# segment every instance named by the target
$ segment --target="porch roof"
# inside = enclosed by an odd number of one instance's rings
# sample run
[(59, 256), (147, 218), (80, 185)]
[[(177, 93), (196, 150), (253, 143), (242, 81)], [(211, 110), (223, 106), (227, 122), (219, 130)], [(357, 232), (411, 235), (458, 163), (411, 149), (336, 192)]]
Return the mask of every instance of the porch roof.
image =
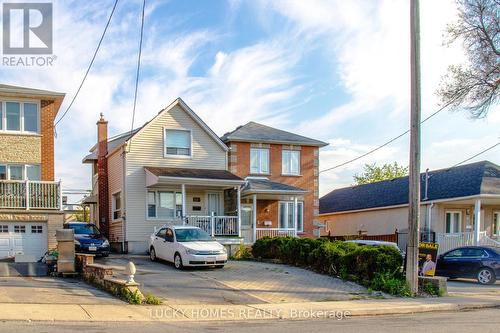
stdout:
[(200, 169), (181, 168), (159, 167), (144, 167), (146, 174), (146, 185), (150, 186), (166, 184), (186, 184), (203, 185), (226, 186), (234, 186), (244, 184), (245, 181), (239, 177), (226, 170)]
[(271, 181), (266, 178), (247, 178), (246, 183), (242, 191), (243, 194), (261, 194), (259, 193), (266, 194), (304, 194), (308, 192), (303, 189), (290, 185), (282, 183)]

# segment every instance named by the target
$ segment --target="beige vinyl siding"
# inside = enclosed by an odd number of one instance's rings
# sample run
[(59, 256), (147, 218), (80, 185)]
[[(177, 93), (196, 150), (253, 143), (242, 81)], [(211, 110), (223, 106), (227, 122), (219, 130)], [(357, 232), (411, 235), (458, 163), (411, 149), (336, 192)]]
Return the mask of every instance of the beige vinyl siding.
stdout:
[[(123, 181), (123, 166), (122, 147), (111, 154), (108, 158), (108, 173), (109, 195), (109, 204), (110, 212), (109, 210), (110, 232), (110, 242), (119, 242), (123, 241), (123, 237), (122, 220), (120, 219), (117, 221), (113, 221), (112, 217), (112, 195), (118, 191), (122, 191), (123, 187), (122, 185)], [(122, 194), (122, 210), (123, 208), (123, 192)]]
[[(177, 104), (172, 109), (162, 112), (133, 137), (129, 144), (130, 150), (127, 154), (126, 168), (127, 176), (127, 191), (126, 202), (127, 220), (126, 237), (128, 242), (146, 242), (154, 227), (161, 225), (162, 221), (146, 221), (146, 194), (144, 166), (208, 169), (227, 169), (227, 152)], [(190, 129), (192, 134), (192, 158), (180, 158), (164, 157), (163, 146), (163, 128), (182, 129)]]

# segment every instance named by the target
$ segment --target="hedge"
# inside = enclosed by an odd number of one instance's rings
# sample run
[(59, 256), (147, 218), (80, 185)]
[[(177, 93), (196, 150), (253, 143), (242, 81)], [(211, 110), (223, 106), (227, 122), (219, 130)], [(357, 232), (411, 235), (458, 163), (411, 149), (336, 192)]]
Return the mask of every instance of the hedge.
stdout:
[[(284, 263), (312, 269), (320, 273), (343, 278), (357, 282), (368, 287), (375, 287), (379, 290), (390, 292), (394, 294), (405, 294), (407, 288), (400, 270), (403, 258), (398, 250), (390, 246), (375, 246), (359, 245), (355, 243), (340, 241), (331, 241), (320, 239), (297, 238), (287, 237), (265, 237), (256, 241), (252, 248), (252, 254), (255, 258), (270, 259), (278, 259)], [(386, 281), (391, 285), (387, 287), (381, 281)], [(400, 287), (395, 289), (394, 284)]]

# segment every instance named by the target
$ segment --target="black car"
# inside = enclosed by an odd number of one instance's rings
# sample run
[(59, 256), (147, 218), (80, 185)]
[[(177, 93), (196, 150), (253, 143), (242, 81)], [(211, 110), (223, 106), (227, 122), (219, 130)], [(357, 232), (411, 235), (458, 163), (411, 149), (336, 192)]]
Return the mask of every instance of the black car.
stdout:
[(110, 252), (110, 245), (108, 240), (103, 236), (95, 225), (90, 223), (82, 222), (68, 222), (70, 223), (65, 223), (64, 228), (67, 229), (74, 229), (75, 247), (75, 251), (82, 253), (89, 253), (98, 255), (103, 256), (108, 256)]
[(468, 246), (454, 249), (443, 254), (438, 257), (436, 271), (436, 275), (448, 277), (451, 279), (456, 278), (476, 278), (480, 284), (491, 284), (495, 283), (496, 279), (500, 277), (500, 248), (496, 247), (482, 246)]

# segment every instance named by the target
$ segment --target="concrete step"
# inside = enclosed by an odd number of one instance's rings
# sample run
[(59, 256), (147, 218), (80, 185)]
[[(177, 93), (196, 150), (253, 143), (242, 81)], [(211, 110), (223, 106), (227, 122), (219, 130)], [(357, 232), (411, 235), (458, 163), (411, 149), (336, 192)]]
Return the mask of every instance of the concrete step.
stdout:
[(22, 263), (0, 262), (0, 277), (12, 277), (43, 276), (47, 276), (48, 272), (47, 264), (43, 263), (34, 262)]

